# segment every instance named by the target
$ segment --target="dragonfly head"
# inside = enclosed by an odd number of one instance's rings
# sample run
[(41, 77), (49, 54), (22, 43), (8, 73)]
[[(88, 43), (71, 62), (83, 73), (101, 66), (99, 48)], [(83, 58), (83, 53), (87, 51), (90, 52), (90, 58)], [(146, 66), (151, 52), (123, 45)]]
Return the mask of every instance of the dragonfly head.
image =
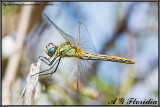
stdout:
[(47, 55), (51, 57), (52, 56), (55, 54), (57, 48), (58, 47), (53, 44), (54, 43), (49, 43), (45, 48), (45, 53), (46, 51)]

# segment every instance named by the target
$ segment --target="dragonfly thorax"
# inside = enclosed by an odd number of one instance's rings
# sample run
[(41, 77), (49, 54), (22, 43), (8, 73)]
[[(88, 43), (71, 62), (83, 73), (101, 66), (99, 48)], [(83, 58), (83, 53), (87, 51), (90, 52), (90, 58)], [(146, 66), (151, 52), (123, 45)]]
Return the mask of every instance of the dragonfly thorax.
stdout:
[(45, 48), (45, 52), (46, 52), (49, 57), (50, 55), (50, 57), (54, 55), (56, 51), (58, 46), (54, 45), (53, 43), (49, 43)]

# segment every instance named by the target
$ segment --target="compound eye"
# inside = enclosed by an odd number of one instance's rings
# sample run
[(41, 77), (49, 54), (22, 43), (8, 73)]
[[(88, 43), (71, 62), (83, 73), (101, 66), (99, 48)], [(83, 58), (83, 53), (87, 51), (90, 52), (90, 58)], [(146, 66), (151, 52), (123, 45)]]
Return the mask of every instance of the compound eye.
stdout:
[(53, 45), (53, 43), (49, 43), (48, 46), (48, 47), (52, 47)]

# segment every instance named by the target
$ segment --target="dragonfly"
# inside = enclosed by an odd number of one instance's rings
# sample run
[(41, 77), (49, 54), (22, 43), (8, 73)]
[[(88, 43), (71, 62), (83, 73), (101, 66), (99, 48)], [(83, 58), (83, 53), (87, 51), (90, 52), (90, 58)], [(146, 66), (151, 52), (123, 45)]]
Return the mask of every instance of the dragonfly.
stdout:
[[(74, 38), (66, 33), (62, 30), (53, 22), (52, 22), (46, 14), (44, 14), (44, 15), (65, 40), (66, 42), (63, 43), (58, 46), (53, 44), (54, 43), (50, 43), (45, 47), (45, 51), (49, 58), (43, 57), (45, 56), (41, 56), (38, 58), (47, 64), (47, 65), (51, 66), (50, 69), (42, 71), (35, 74), (43, 75), (47, 75), (51, 74), (51, 75), (56, 72), (58, 67), (61, 62), (61, 59), (67, 57), (76, 57), (77, 62), (78, 74), (77, 79), (79, 79), (83, 84), (87, 83), (85, 82), (90, 80), (89, 79), (94, 72), (94, 68), (92, 64), (88, 61), (91, 60), (99, 60), (116, 62), (128, 64), (132, 64), (136, 63), (135, 61), (122, 57), (113, 56), (98, 54), (96, 52), (95, 46), (94, 46), (91, 38), (85, 23), (84, 23), (80, 21), (78, 22), (78, 26), (76, 38)], [(49, 73), (43, 73), (47, 71), (52, 71)], [(53, 67), (55, 67), (54, 71), (53, 68)]]

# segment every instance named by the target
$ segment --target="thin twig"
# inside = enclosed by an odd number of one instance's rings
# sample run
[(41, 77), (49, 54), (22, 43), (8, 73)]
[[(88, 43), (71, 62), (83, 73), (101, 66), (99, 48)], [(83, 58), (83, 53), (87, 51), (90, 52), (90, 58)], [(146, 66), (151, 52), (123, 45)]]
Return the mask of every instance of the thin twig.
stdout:
[[(27, 78), (27, 83), (21, 95), (22, 98), (23, 96), (23, 104), (26, 105), (32, 105), (34, 101), (35, 91), (36, 91), (36, 87), (38, 80), (39, 74), (37, 74), (35, 73), (39, 73), (40, 69), (40, 62), (41, 62), (39, 59), (38, 63), (32, 64), (30, 70), (30, 72)], [(36, 75), (32, 75), (34, 74), (36, 74)]]

